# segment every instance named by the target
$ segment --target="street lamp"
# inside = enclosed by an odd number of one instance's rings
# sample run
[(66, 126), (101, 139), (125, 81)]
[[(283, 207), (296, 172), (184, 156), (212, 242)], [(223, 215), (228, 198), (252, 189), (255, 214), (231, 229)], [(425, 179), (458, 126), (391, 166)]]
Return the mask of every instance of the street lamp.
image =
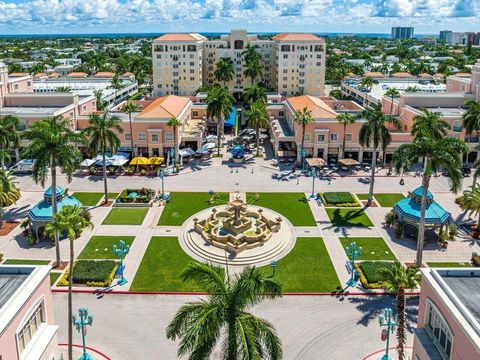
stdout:
[(352, 242), (346, 247), (346, 251), (347, 255), (351, 258), (351, 276), (349, 280), (348, 279), (347, 284), (349, 287), (353, 287), (356, 285), (357, 281), (356, 276), (357, 278), (357, 272), (355, 269), (355, 262), (362, 253), (362, 247), (357, 247), (357, 246), (356, 242)]
[(129, 253), (130, 247), (130, 246), (126, 244), (123, 240), (120, 240), (118, 248), (117, 245), (113, 245), (113, 251), (115, 255), (119, 258), (120, 262), (119, 269), (118, 267), (117, 273), (121, 274), (120, 275), (120, 279), (116, 283), (121, 286), (127, 283), (128, 281), (124, 276), (124, 268), (123, 261), (125, 256)]
[(302, 173), (305, 172), (305, 158), (307, 154), (307, 151), (303, 149), (301, 151), (302, 170)]
[(379, 316), (378, 319), (380, 327), (386, 327), (386, 331), (383, 329), (382, 336), (382, 341), (385, 334), (386, 348), (385, 353), (380, 360), (392, 360), (388, 353), (389, 351), (390, 333), (393, 333), (397, 325), (397, 321), (396, 317), (392, 313), (392, 308), (385, 308), (384, 313)]
[(82, 337), (82, 341), (83, 353), (79, 360), (92, 360), (91, 356), (86, 351), (86, 339), (85, 341), (86, 333), (86, 325), (92, 326), (93, 320), (93, 316), (88, 313), (88, 309), (84, 307), (78, 309), (79, 319), (77, 319), (75, 314), (72, 315), (72, 320), (73, 324), (78, 332), (81, 332)]
[(158, 172), (158, 175), (161, 179), (161, 186), (162, 190), (161, 195), (161, 199), (164, 199), (165, 197), (164, 186), (164, 182), (165, 172), (164, 168), (160, 168)]
[(314, 185), (316, 176), (317, 176), (317, 172), (315, 167), (312, 167), (310, 173), (310, 174), (312, 178), (312, 192), (310, 196), (310, 198), (316, 198), (315, 189)]
[(172, 159), (172, 173), (176, 173), (176, 167), (175, 150), (176, 149), (172, 148), (170, 150), (170, 155)]
[(275, 271), (278, 266), (278, 262), (274, 260), (272, 261), (271, 261), (270, 265), (272, 268), (272, 277), (275, 277)]

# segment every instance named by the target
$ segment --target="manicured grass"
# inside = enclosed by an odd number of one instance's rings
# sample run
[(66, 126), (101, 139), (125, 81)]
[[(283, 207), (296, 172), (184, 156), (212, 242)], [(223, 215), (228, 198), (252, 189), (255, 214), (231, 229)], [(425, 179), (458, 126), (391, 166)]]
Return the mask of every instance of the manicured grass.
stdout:
[(432, 268), (446, 268), (450, 267), (454, 268), (461, 267), (472, 267), (472, 264), (469, 262), (427, 262), (427, 265)]
[(131, 285), (130, 290), (135, 291), (198, 291), (202, 290), (195, 283), (189, 282), (184, 282), (181, 278), (181, 274), (188, 264), (194, 260), (184, 252), (180, 246), (176, 237), (152, 237)]
[(133, 236), (92, 236), (91, 238), (78, 257), (78, 259), (119, 259), (113, 252), (113, 246), (114, 244), (118, 246), (120, 240), (125, 241), (126, 245), (131, 245), (135, 237)]
[[(97, 192), (74, 192), (76, 193), (71, 194), (85, 206), (93, 206), (97, 205), (99, 201), (103, 198), (104, 194), (105, 193)], [(113, 199), (117, 197), (119, 193), (108, 193), (108, 195), (109, 199)]]
[(215, 206), (228, 203), (229, 199), (229, 193), (217, 193), (218, 197), (212, 204), (208, 203), (211, 197), (207, 192), (173, 192), (169, 203), (165, 207), (159, 220), (158, 225), (168, 225), (177, 226), (181, 225), (190, 217), (196, 213), (204, 209)]
[(360, 194), (356, 193), (357, 198), (360, 200), (368, 200), (368, 193), (366, 194)]
[(48, 265), (50, 262), (50, 260), (40, 260), (22, 259), (6, 259), (3, 264), (6, 265)]
[(363, 262), (359, 262), (358, 265), (363, 273), (367, 281), (367, 284), (361, 283), (367, 288), (381, 288), (384, 280), (384, 276), (380, 270), (385, 269), (390, 269), (394, 266), (392, 262), (376, 261), (365, 261)]
[(358, 260), (396, 260), (396, 258), (387, 245), (384, 240), (380, 237), (368, 237), (364, 238), (352, 237), (339, 237), (344, 249), (351, 243), (356, 242), (357, 246), (362, 247), (363, 251)]
[[(275, 275), (276, 278), (282, 286), (282, 292), (332, 292), (340, 289), (340, 283), (322, 238), (297, 238), (295, 247), (287, 256), (279, 260)], [(270, 266), (265, 266), (261, 268), (265, 274), (272, 275), (272, 270)]]
[(141, 225), (149, 209), (150, 208), (113, 208), (105, 219), (102, 224), (105, 225)]
[(315, 226), (316, 223), (308, 204), (308, 199), (306, 199), (304, 193), (259, 193), (259, 199), (255, 201), (256, 193), (247, 193), (247, 202), (250, 204), (262, 207), (270, 208), (270, 209), (279, 213), (286, 217), (294, 226)]
[(377, 201), (381, 207), (392, 207), (400, 200), (404, 198), (404, 195), (400, 193), (382, 193), (378, 194), (374, 194), (374, 197)]
[(370, 220), (367, 215), (362, 209), (358, 208), (325, 208), (326, 211), (330, 220), (334, 226), (339, 227), (369, 227), (374, 225)]
[(61, 274), (61, 272), (50, 272), (50, 281), (52, 287), (56, 281)]

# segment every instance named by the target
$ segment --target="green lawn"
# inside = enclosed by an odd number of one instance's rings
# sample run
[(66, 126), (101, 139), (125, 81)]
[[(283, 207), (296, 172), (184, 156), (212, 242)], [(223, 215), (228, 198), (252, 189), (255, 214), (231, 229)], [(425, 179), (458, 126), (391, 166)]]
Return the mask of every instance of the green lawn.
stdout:
[(361, 194), (357, 193), (355, 194), (359, 200), (368, 200), (368, 193), (366, 194)]
[(189, 282), (186, 283), (182, 281), (181, 274), (188, 264), (194, 260), (184, 252), (180, 246), (176, 237), (152, 237), (131, 285), (130, 290), (135, 291), (202, 291), (195, 283)]
[(360, 260), (396, 260), (396, 258), (387, 245), (383, 239), (379, 237), (370, 238), (368, 237), (364, 238), (352, 237), (339, 237), (344, 249), (352, 242), (356, 242), (357, 246), (362, 247), (363, 252), (359, 259)]
[[(340, 283), (325, 246), (322, 238), (297, 238), (295, 247), (287, 256), (279, 260), (275, 276), (282, 286), (282, 292), (332, 292), (340, 289)], [(272, 270), (270, 266), (265, 266), (261, 268), (266, 274), (271, 275)]]
[(50, 282), (52, 287), (60, 275), (63, 273), (59, 272), (50, 272)]
[(6, 259), (3, 264), (6, 265), (48, 265), (50, 262), (50, 260), (42, 260), (24, 259)]
[(229, 200), (229, 193), (218, 193), (218, 199), (212, 204), (209, 203), (210, 195), (205, 192), (173, 192), (169, 203), (165, 207), (159, 220), (158, 225), (168, 225), (177, 226), (181, 225), (190, 217), (203, 209), (227, 203)]
[(377, 201), (381, 207), (393, 207), (397, 202), (405, 197), (403, 194), (399, 193), (380, 193), (378, 194), (374, 194), (374, 197)]
[(445, 268), (450, 267), (454, 268), (461, 267), (472, 267), (472, 264), (469, 262), (427, 262), (427, 265), (432, 268)]
[(334, 226), (339, 227), (369, 227), (374, 225), (370, 220), (367, 215), (362, 209), (358, 208), (325, 208), (326, 211), (330, 220)]
[(141, 225), (149, 209), (150, 208), (112, 208), (108, 215), (105, 219), (102, 224), (105, 225)]
[(269, 208), (283, 215), (295, 226), (315, 226), (316, 222), (312, 214), (304, 193), (259, 193), (259, 199), (255, 201), (255, 193), (247, 193), (247, 203), (254, 205)]
[(135, 237), (133, 236), (92, 236), (87, 244), (82, 251), (78, 257), (78, 259), (119, 259), (113, 252), (113, 246), (115, 243), (118, 247), (119, 240), (124, 240), (127, 245), (131, 245)]
[[(99, 201), (103, 198), (104, 194), (105, 193), (99, 192), (74, 192), (76, 193), (71, 194), (85, 206), (93, 206), (97, 205)], [(108, 195), (109, 199), (113, 199), (117, 197), (119, 193), (110, 193), (109, 191)]]

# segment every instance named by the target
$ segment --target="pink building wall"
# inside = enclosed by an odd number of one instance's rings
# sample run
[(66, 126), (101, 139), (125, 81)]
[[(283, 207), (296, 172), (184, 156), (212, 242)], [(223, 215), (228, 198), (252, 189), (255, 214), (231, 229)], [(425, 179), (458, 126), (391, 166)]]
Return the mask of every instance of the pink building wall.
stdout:
[(31, 77), (25, 78), (21, 77), (23, 78), (9, 78), (8, 85), (8, 93), (16, 93), (29, 92), (33, 92), (33, 78)]

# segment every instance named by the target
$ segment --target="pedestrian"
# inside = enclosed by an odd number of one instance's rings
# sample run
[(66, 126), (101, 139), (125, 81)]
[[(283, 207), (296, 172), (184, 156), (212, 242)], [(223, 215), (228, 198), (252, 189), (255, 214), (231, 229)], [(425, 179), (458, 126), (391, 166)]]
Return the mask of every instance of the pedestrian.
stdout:
[(400, 184), (402, 187), (405, 183), (403, 178), (401, 178), (399, 184), (400, 182)]

